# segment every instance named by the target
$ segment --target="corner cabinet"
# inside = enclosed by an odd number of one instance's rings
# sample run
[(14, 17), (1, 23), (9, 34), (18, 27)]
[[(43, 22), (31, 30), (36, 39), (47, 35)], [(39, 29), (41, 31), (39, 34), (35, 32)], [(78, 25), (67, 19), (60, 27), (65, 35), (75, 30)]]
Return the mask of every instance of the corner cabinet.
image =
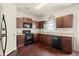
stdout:
[(59, 17), (56, 18), (56, 27), (59, 28), (72, 28), (73, 26), (73, 15), (72, 14), (68, 15)]
[(44, 25), (45, 21), (41, 21), (39, 22), (35, 22), (36, 24), (36, 28), (41, 29), (45, 28), (44, 27)]

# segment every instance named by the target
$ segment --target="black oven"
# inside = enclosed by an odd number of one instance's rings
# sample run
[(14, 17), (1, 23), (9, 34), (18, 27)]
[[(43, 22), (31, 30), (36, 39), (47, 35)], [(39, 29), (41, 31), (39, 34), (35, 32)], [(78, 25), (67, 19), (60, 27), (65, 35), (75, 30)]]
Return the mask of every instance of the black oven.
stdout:
[(30, 30), (23, 30), (23, 34), (25, 34), (24, 42), (24, 46), (26, 46), (34, 43), (34, 34), (30, 32), (32, 31)]
[(25, 41), (24, 46), (26, 46), (34, 43), (34, 34), (30, 33), (25, 33)]

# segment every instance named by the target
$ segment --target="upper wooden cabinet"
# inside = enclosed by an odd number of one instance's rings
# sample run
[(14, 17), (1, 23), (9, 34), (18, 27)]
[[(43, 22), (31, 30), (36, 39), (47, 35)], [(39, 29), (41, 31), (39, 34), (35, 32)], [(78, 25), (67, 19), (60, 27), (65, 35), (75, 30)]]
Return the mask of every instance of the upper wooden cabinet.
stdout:
[(22, 28), (23, 26), (23, 19), (21, 18), (17, 18), (16, 25), (17, 23), (16, 27), (18, 28)]
[(16, 21), (17, 19), (16, 24), (17, 24), (16, 27), (19, 28), (23, 28), (23, 23), (27, 23), (32, 24), (32, 19), (31, 18), (27, 18), (23, 17), (24, 18), (17, 18)]
[(35, 24), (36, 28), (39, 28), (39, 22), (36, 22), (35, 20)]
[(40, 21), (42, 22), (39, 22), (39, 28), (44, 28), (44, 21)]
[(63, 16), (63, 28), (71, 28), (73, 25), (73, 15), (72, 14), (70, 15)]
[(31, 18), (27, 18), (23, 17), (23, 22), (28, 23), (32, 23), (32, 19)]
[(71, 14), (69, 15), (64, 16), (60, 17), (57, 17), (56, 20), (56, 27), (59, 28), (72, 28), (73, 26), (73, 15)]
[(62, 28), (63, 27), (62, 22), (63, 18), (62, 17), (58, 17), (57, 19), (56, 17), (56, 28)]
[(44, 28), (44, 25), (45, 21), (39, 21), (41, 22), (36, 22), (36, 28), (40, 28), (38, 29)]

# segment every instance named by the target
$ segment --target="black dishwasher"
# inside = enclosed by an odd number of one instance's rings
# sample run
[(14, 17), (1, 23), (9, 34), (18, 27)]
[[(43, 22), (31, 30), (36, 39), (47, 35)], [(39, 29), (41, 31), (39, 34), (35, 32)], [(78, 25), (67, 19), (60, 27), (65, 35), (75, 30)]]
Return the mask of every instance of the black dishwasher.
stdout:
[(57, 36), (52, 36), (52, 47), (58, 49), (62, 50), (61, 39), (61, 37)]

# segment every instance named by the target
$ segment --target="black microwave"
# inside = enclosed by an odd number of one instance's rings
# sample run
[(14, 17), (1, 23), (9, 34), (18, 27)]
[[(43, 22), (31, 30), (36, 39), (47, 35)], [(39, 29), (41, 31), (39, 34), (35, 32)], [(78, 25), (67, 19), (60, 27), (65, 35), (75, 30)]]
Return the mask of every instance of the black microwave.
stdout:
[(23, 28), (32, 28), (32, 24), (30, 23), (23, 23)]

